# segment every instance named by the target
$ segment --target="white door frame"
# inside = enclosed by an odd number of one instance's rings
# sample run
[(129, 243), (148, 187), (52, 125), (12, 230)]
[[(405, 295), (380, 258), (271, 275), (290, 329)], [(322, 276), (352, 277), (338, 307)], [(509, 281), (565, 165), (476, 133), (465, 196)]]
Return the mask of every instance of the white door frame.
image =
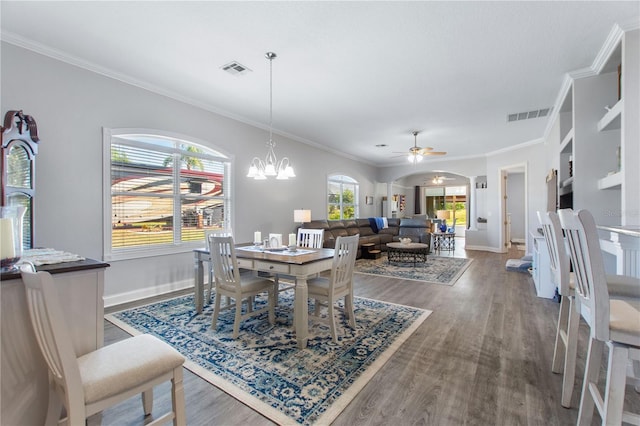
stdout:
[(499, 169), (499, 205), (500, 207), (498, 212), (499, 216), (499, 246), (500, 252), (508, 252), (509, 242), (507, 239), (507, 235), (505, 222), (507, 221), (506, 210), (507, 181), (503, 178), (508, 177), (509, 173), (524, 173), (524, 190), (525, 194), (524, 201), (524, 209), (525, 215), (524, 219), (525, 227), (525, 238), (526, 242), (525, 251), (527, 254), (529, 251), (529, 240), (526, 236), (526, 233), (529, 228), (528, 221), (528, 166), (526, 162), (503, 167)]

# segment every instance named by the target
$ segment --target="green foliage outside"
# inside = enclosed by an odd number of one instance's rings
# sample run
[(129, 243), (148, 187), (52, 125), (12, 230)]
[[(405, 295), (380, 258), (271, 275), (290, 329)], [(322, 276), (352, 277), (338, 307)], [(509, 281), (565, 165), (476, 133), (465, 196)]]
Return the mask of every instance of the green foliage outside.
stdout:
[[(186, 166), (187, 170), (191, 170), (195, 169), (204, 170), (204, 166), (202, 162), (199, 158), (188, 156), (181, 154), (181, 162)], [(185, 148), (187, 152), (200, 153), (203, 151), (202, 150), (193, 146), (189, 145)], [(163, 163), (166, 168), (173, 162), (173, 156), (165, 158)], [(181, 147), (184, 148), (184, 146)]]
[(127, 154), (123, 151), (117, 150), (112, 147), (111, 152), (111, 159), (112, 163), (116, 162), (123, 163), (129, 163), (129, 160)]
[[(466, 206), (464, 202), (455, 202), (455, 211), (456, 225), (466, 225)], [(445, 210), (453, 211), (454, 203), (448, 201), (445, 205)]]
[[(342, 202), (343, 210), (342, 219), (351, 219), (355, 218), (355, 206), (354, 204), (355, 196), (353, 191), (349, 189), (344, 189), (342, 193)], [(331, 220), (341, 220), (340, 209), (340, 193), (331, 193), (329, 196), (328, 219)]]

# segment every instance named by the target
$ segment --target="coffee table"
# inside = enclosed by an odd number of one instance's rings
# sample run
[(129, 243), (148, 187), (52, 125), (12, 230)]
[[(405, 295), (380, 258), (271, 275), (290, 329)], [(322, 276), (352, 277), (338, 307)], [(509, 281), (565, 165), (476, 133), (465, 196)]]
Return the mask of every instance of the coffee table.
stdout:
[(426, 262), (429, 249), (429, 245), (421, 243), (411, 243), (391, 242), (393, 243), (386, 243), (387, 249), (388, 262), (406, 262), (404, 263), (413, 262), (414, 266), (415, 266), (417, 262)]

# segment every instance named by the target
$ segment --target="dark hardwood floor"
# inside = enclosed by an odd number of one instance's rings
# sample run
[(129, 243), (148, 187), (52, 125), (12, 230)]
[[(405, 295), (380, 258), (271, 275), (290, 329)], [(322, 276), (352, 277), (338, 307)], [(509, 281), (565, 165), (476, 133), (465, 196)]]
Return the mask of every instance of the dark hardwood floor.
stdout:
[[(473, 258), (474, 262), (453, 287), (355, 274), (355, 295), (432, 310), (431, 315), (382, 368), (334, 421), (333, 425), (575, 425), (586, 352), (587, 326), (582, 322), (580, 329), (579, 356), (575, 389), (571, 410), (560, 406), (562, 376), (550, 372), (559, 303), (536, 297), (532, 280), (527, 274), (504, 270), (507, 258), (520, 258), (524, 252), (513, 249), (506, 254), (464, 250), (462, 238), (457, 244), (455, 256)], [(188, 425), (262, 425), (273, 424), (267, 419), (185, 369), (185, 389)], [(101, 424), (110, 425), (142, 424), (144, 420), (139, 397), (104, 411)], [(168, 385), (155, 391), (155, 410), (159, 410), (170, 405)], [(105, 321), (105, 344), (129, 336)], [(627, 392), (627, 401), (636, 412), (640, 411), (640, 396), (632, 390)], [(88, 425), (98, 424), (98, 418), (92, 418)], [(594, 423), (600, 418), (594, 414)]]

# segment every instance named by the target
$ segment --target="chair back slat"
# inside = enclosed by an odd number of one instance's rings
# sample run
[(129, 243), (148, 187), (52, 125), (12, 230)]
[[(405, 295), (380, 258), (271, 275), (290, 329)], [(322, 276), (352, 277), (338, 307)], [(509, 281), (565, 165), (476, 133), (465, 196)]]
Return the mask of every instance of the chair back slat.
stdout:
[(589, 211), (585, 210), (574, 211), (570, 209), (559, 210), (559, 217), (569, 245), (572, 265), (573, 264), (576, 281), (576, 292), (582, 303), (589, 308), (591, 320), (590, 328), (592, 336), (602, 341), (609, 341), (609, 297), (603, 259), (596, 226), (594, 218)]
[[(77, 392), (82, 392), (82, 386), (74, 348), (63, 313), (52, 276), (47, 272), (34, 272), (27, 270), (25, 265), (22, 270), (22, 280), (25, 286), (26, 295), (29, 314), (36, 340), (54, 381), (57, 385), (66, 390), (73, 389)], [(70, 401), (61, 401), (68, 409)]]
[(217, 285), (221, 285), (228, 288), (234, 287), (240, 291), (240, 277), (235, 251), (234, 241), (232, 236), (222, 236), (210, 235), (210, 253), (213, 265), (214, 275)]
[(542, 228), (549, 254), (550, 266), (553, 282), (557, 285), (560, 295), (565, 296), (570, 295), (570, 261), (559, 218), (555, 211), (550, 211), (545, 214), (540, 212), (536, 212)]
[(210, 237), (211, 235), (220, 236), (233, 236), (232, 230), (230, 228), (226, 229), (219, 229), (205, 230), (205, 238), (206, 250), (210, 252)]
[(311, 229), (299, 228), (297, 234), (297, 247), (314, 248), (322, 248), (324, 240), (324, 229)]
[(359, 238), (359, 234), (347, 237), (339, 236), (336, 240), (334, 257), (332, 264), (332, 274), (330, 282), (330, 292), (333, 292), (333, 289), (347, 286), (351, 286), (352, 282), (353, 273), (357, 252)]

